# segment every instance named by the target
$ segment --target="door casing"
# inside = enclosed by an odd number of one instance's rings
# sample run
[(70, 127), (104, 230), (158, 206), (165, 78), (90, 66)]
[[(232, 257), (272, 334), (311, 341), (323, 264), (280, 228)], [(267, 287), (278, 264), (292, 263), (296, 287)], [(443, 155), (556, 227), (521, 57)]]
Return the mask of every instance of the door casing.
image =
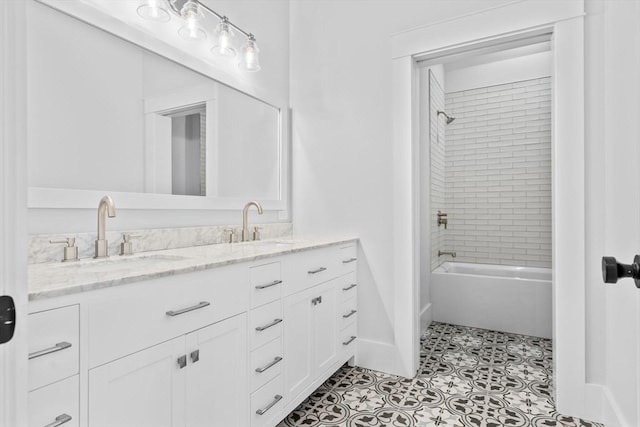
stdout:
[(601, 398), (586, 382), (585, 309), (585, 224), (584, 131), (584, 2), (580, 0), (557, 1), (541, 0), (515, 2), (470, 15), (392, 35), (393, 122), (394, 126), (393, 151), (394, 201), (394, 329), (399, 355), (396, 372), (410, 377), (417, 371), (419, 362), (419, 289), (420, 285), (419, 162), (417, 60), (426, 56), (436, 56), (478, 48), (510, 40), (514, 37), (534, 36), (546, 31), (552, 33), (553, 69), (552, 127), (552, 194), (553, 323), (556, 405), (560, 412), (591, 419), (601, 419), (594, 402)]
[(0, 427), (26, 426), (27, 406), (27, 337), (26, 322), (27, 300), (27, 279), (26, 160), (26, 77), (24, 72), (26, 63), (26, 52), (22, 47), (26, 45), (26, 2), (11, 0), (0, 3), (0, 40), (1, 45), (0, 66), (0, 293), (12, 296), (16, 306), (16, 327), (13, 339), (0, 347)]

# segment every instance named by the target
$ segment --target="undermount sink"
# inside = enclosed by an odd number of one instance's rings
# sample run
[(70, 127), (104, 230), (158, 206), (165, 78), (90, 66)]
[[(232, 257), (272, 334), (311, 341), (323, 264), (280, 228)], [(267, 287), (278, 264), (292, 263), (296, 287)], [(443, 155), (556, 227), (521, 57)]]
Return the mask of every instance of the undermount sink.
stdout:
[(108, 258), (100, 259), (82, 260), (76, 263), (63, 263), (58, 266), (67, 269), (81, 270), (93, 273), (102, 273), (125, 270), (149, 266), (155, 264), (165, 264), (163, 263), (180, 261), (186, 259), (185, 257), (173, 255), (159, 255), (148, 255), (128, 257), (114, 256)]
[(264, 247), (287, 247), (301, 242), (289, 239), (277, 239), (275, 240), (265, 240), (245, 242), (244, 243), (251, 246)]

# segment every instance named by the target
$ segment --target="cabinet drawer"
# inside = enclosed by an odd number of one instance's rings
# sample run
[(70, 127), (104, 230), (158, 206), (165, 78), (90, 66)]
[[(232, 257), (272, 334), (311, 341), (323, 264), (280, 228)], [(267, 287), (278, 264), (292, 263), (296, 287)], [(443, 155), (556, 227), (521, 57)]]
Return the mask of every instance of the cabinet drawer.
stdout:
[(339, 282), (340, 289), (338, 290), (340, 301), (345, 301), (357, 297), (357, 286), (356, 273), (352, 272), (340, 278)]
[(339, 251), (338, 246), (318, 249), (310, 251), (296, 254), (288, 259), (284, 284), (285, 295), (289, 295), (334, 278), (340, 275)]
[(103, 293), (95, 292), (95, 299), (89, 306), (88, 320), (91, 333), (89, 337), (89, 367), (94, 367), (197, 329), (243, 312), (248, 309), (248, 293), (245, 270), (238, 266), (232, 266), (223, 268), (173, 276), (151, 280), (134, 285), (129, 285), (126, 292), (116, 288), (108, 289)]
[(281, 336), (283, 319), (282, 312), (282, 305), (280, 300), (278, 300), (266, 305), (251, 311), (250, 332), (251, 350), (255, 349)]
[(282, 289), (281, 270), (280, 262), (276, 262), (250, 268), (250, 283), (251, 305), (252, 308), (271, 302), (280, 298)]
[[(43, 427), (51, 425), (58, 425), (66, 427), (79, 427), (79, 383), (78, 374), (69, 378), (29, 392), (28, 401), (29, 406), (28, 421), (29, 427)], [(60, 424), (52, 424), (57, 421)]]
[(338, 336), (340, 340), (339, 345), (340, 349), (339, 351), (343, 360), (349, 359), (351, 357), (356, 354), (357, 340), (357, 322), (354, 322), (346, 327), (345, 329), (341, 330)]
[(340, 266), (341, 274), (345, 274), (351, 272), (355, 272), (357, 265), (357, 248), (355, 243), (351, 243), (340, 247), (339, 252), (340, 262)]
[(357, 301), (354, 297), (348, 300), (341, 303), (338, 314), (339, 316), (339, 320), (340, 330), (342, 330), (349, 325), (355, 322), (357, 318)]
[(269, 425), (273, 425), (280, 420), (275, 418), (283, 415), (280, 413), (284, 404), (282, 376), (278, 376), (251, 395), (251, 427), (261, 427)]
[(29, 391), (79, 373), (79, 309), (76, 305), (34, 313), (28, 315), (29, 339)]
[(283, 363), (283, 358), (282, 339), (278, 338), (251, 352), (250, 373), (251, 391), (255, 391), (267, 383), (267, 382), (281, 374)]

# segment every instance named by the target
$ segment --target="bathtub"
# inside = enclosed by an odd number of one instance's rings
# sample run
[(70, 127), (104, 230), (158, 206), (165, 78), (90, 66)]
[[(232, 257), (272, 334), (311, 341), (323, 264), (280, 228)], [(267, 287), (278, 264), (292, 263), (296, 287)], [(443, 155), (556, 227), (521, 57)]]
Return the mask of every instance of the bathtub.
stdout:
[(552, 292), (551, 269), (464, 263), (446, 262), (431, 272), (431, 300), (433, 311), (433, 320), (448, 323), (547, 338), (551, 338), (552, 330)]

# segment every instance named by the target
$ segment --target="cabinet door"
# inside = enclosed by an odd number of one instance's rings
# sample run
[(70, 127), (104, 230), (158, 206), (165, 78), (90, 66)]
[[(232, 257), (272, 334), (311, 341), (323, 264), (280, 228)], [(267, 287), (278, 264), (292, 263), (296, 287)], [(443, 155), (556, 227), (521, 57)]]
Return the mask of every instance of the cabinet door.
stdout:
[(178, 358), (185, 354), (185, 337), (179, 337), (93, 369), (89, 371), (89, 427), (96, 427), (166, 427), (182, 426), (184, 419), (185, 370), (178, 365)]
[(310, 293), (313, 289), (291, 295), (284, 300), (284, 349), (285, 395), (286, 399), (295, 398), (313, 379), (313, 325), (312, 321), (313, 309)]
[(248, 426), (248, 380), (246, 314), (241, 314), (186, 335), (188, 364), (186, 371), (186, 427), (209, 427)]
[(335, 281), (331, 281), (322, 285), (315, 287), (311, 298), (319, 298), (318, 303), (313, 306), (313, 348), (314, 360), (313, 364), (315, 369), (314, 376), (316, 376), (323, 372), (337, 361), (337, 357), (338, 327), (336, 314), (338, 310)]

